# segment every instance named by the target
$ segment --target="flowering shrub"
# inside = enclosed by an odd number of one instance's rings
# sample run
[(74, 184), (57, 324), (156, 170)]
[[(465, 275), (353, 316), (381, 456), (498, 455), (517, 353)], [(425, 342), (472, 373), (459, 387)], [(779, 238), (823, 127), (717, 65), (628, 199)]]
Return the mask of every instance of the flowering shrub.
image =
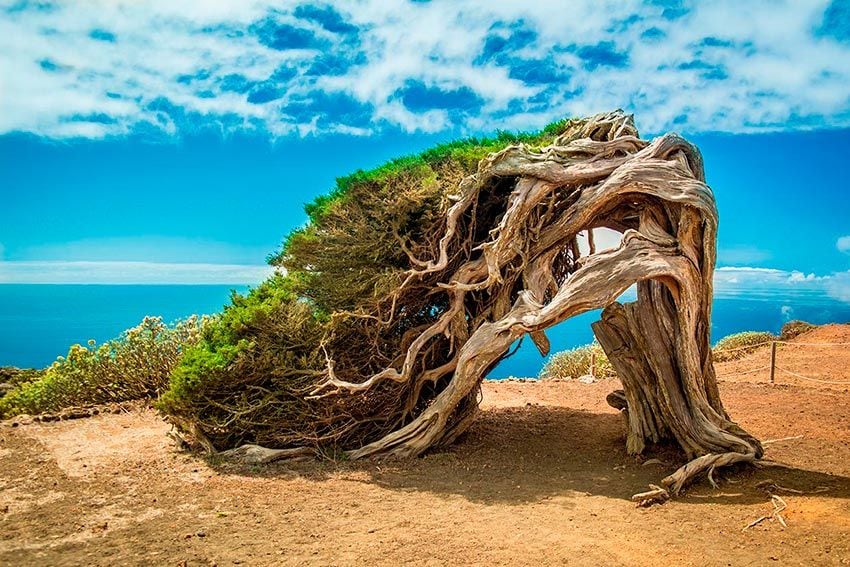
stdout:
[(777, 337), (768, 332), (748, 331), (726, 336), (718, 341), (712, 350), (714, 362), (724, 362), (741, 358), (769, 342), (777, 339)]
[(20, 384), (0, 400), (0, 417), (8, 417), (22, 413), (35, 414), (58, 410), (66, 407), (158, 397), (168, 387), (170, 375), (186, 348), (197, 343), (206, 319), (192, 316), (171, 326), (164, 324), (161, 317), (147, 317), (137, 326), (125, 331), (117, 338), (98, 345), (91, 339), (86, 346), (72, 345), (66, 357), (60, 357), (37, 378)]
[(781, 329), (780, 336), (781, 340), (790, 340), (817, 327), (814, 325), (804, 321), (796, 320), (792, 320), (784, 324)]
[(615, 372), (604, 351), (598, 343), (593, 343), (553, 354), (545, 364), (539, 375), (540, 379), (575, 379), (590, 373), (591, 357), (595, 354), (594, 376), (599, 377), (609, 377), (614, 376)]
[[(562, 379), (577, 378), (590, 372), (591, 353), (596, 355), (594, 375), (598, 377), (614, 377), (616, 373), (601, 346), (595, 342), (591, 344), (553, 354), (545, 364), (539, 375), (540, 379)], [(746, 331), (726, 336), (718, 341), (712, 350), (714, 362), (724, 362), (741, 358), (769, 342), (779, 338), (767, 332)], [(816, 327), (801, 321), (792, 321), (783, 326), (781, 337), (784, 341)]]

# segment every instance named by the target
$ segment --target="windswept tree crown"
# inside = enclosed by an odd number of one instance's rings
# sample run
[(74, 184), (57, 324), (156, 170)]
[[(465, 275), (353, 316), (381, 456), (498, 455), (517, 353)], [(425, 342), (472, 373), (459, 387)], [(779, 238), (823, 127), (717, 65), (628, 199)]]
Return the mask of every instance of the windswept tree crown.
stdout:
[[(668, 480), (675, 491), (691, 476), (714, 465), (759, 458), (761, 445), (729, 419), (721, 403), (711, 362), (709, 328), (717, 217), (713, 195), (705, 183), (700, 153), (681, 137), (671, 133), (649, 142), (640, 139), (631, 116), (618, 111), (583, 119), (558, 122), (537, 133), (456, 142), (340, 179), (334, 191), (308, 205), (309, 224), (290, 234), (270, 261), (286, 270), (232, 303), (185, 356), (160, 406), (177, 426), (211, 449), (227, 449), (248, 443), (285, 451), (344, 451), (351, 459), (373, 455), (416, 455), (435, 445), (452, 442), (469, 425), (477, 407), (481, 380), (508, 352), (513, 341), (528, 334), (544, 355), (549, 350), (544, 330), (570, 317), (595, 308), (606, 308), (594, 330), (623, 383), (629, 418), (628, 450), (640, 453), (646, 444), (672, 439), (691, 457), (707, 457)], [(624, 234), (618, 249), (596, 251), (593, 229), (608, 228)], [(615, 298), (638, 282), (638, 302), (621, 306)], [(584, 255), (578, 239), (588, 239)]]

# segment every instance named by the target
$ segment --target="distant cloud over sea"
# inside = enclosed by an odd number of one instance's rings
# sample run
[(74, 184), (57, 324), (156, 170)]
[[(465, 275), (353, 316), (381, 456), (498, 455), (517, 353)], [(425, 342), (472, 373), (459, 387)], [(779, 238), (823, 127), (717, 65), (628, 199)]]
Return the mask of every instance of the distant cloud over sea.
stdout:
[(256, 285), (272, 274), (274, 270), (271, 266), (218, 264), (137, 262), (117, 261), (18, 261), (6, 262), (0, 261), (0, 284), (205, 284)]

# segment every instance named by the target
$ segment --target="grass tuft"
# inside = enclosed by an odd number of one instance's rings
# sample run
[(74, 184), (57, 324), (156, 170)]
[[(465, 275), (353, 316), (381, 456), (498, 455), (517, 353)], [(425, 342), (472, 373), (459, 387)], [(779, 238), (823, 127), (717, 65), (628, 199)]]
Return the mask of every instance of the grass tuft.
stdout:
[(774, 335), (767, 332), (753, 331), (746, 331), (726, 336), (719, 340), (713, 348), (713, 358), (714, 362), (723, 362), (740, 359), (760, 347), (771, 341), (779, 339)]
[(584, 375), (590, 374), (591, 358), (595, 354), (594, 375), (599, 378), (612, 377), (616, 374), (602, 347), (595, 341), (594, 343), (553, 354), (544, 365), (539, 375), (540, 379), (576, 379)]

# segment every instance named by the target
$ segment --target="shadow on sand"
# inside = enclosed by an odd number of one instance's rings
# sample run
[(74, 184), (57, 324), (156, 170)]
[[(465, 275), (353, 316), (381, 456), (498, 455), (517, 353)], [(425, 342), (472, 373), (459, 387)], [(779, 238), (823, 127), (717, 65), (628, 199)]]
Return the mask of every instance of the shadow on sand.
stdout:
[[(646, 490), (649, 483), (656, 483), (684, 463), (681, 453), (670, 447), (654, 447), (641, 458), (628, 457), (625, 450), (625, 428), (620, 415), (564, 408), (532, 405), (524, 408), (502, 408), (483, 411), (468, 432), (449, 449), (431, 452), (418, 459), (347, 462), (327, 462), (305, 461), (251, 467), (231, 464), (213, 464), (220, 472), (257, 477), (300, 477), (320, 482), (332, 477), (371, 483), (393, 491), (424, 491), (440, 495), (456, 495), (480, 503), (527, 503), (558, 497), (595, 495), (627, 500), (632, 494)], [(743, 466), (724, 470), (715, 475), (720, 486), (716, 490), (702, 480), (689, 488), (679, 500), (686, 503), (737, 504), (764, 502), (770, 484), (776, 494), (816, 494), (823, 497), (850, 498), (850, 478), (799, 468)]]

